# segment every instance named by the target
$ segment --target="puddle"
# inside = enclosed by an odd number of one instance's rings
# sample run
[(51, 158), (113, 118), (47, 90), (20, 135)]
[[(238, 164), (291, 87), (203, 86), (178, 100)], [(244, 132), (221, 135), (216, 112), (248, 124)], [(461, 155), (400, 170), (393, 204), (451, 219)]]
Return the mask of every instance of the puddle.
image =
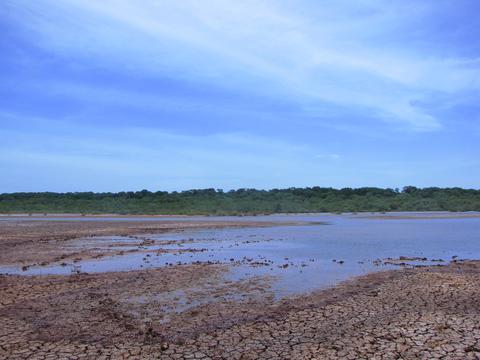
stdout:
[[(351, 277), (373, 271), (398, 268), (399, 263), (413, 265), (446, 264), (455, 257), (459, 259), (480, 259), (480, 218), (425, 219), (423, 213), (421, 219), (400, 219), (393, 221), (352, 216), (282, 216), (285, 221), (325, 221), (327, 217), (330, 225), (303, 225), (256, 228), (214, 229), (179, 232), (175, 233), (143, 235), (139, 237), (95, 237), (76, 240), (66, 245), (70, 250), (82, 248), (93, 248), (101, 252), (106, 249), (126, 252), (120, 256), (109, 256), (98, 259), (84, 260), (64, 265), (32, 266), (24, 271), (18, 267), (0, 267), (0, 273), (31, 275), (42, 275), (53, 274), (68, 275), (79, 271), (88, 273), (145, 269), (200, 262), (231, 264), (228, 280), (241, 280), (264, 275), (276, 277), (271, 286), (277, 297), (301, 293), (333, 285)], [(420, 259), (398, 259), (402, 256)], [(274, 217), (266, 217), (270, 221)]]

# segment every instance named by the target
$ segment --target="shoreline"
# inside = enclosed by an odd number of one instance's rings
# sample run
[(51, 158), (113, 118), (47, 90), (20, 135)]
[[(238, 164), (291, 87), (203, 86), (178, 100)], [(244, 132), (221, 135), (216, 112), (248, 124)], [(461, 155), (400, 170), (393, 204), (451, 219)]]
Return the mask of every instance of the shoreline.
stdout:
[(388, 219), (437, 219), (460, 218), (480, 218), (480, 212), (474, 211), (390, 211), (382, 212), (360, 211), (354, 212), (315, 212), (299, 213), (295, 212), (291, 213), (270, 213), (266, 214), (258, 213), (249, 213), (232, 215), (226, 214), (159, 214), (129, 214), (107, 213), (92, 214), (76, 213), (0, 213), (0, 220), (32, 220), (43, 219), (47, 220), (62, 219), (81, 219), (85, 220), (92, 219), (174, 219), (178, 218), (183, 219), (238, 218), (236, 219), (249, 218), (260, 218), (296, 216), (303, 216), (307, 217), (312, 216), (349, 216), (357, 218)]
[[(192, 355), (197, 359), (243, 358), (252, 359), (329, 358), (333, 359), (416, 358), (474, 359), (480, 357), (480, 298), (480, 261), (454, 261), (446, 264), (378, 271), (350, 278), (333, 286), (277, 299), (271, 285), (274, 277), (262, 276), (233, 280), (225, 277), (230, 265), (205, 262), (128, 271), (62, 275), (0, 275), (0, 359), (51, 358), (139, 358), (184, 359)], [(251, 222), (124, 222), (104, 221), (100, 222), (58, 221), (40, 222), (27, 220), (0, 223), (0, 263), (39, 261), (66, 261), (81, 256), (86, 258), (94, 253), (67, 253), (71, 239), (99, 235), (138, 234), (133, 237), (142, 246), (143, 234), (204, 228), (283, 225), (287, 223)], [(113, 239), (113, 248), (118, 246)]]
[(37, 221), (26, 219), (4, 221), (0, 222), (0, 265), (16, 265), (20, 266), (45, 265), (56, 261), (82, 257), (93, 257), (92, 251), (87, 249), (83, 254), (74, 252), (66, 256), (63, 244), (76, 239), (103, 236), (139, 236), (154, 233), (162, 234), (202, 229), (242, 228), (249, 227), (263, 227), (296, 225), (296, 222), (254, 221), (245, 222), (239, 221), (211, 221), (193, 222), (163, 221), (159, 222), (149, 221), (145, 222), (139, 221), (100, 221), (96, 222), (68, 221)]
[[(199, 304), (182, 312), (173, 314), (164, 323), (158, 316), (159, 301), (130, 303), (123, 301), (140, 294), (145, 298), (157, 292), (170, 293), (180, 284), (218, 281), (223, 271), (221, 267), (199, 265), (118, 273), (44, 277), (0, 276), (0, 321), (4, 330), (0, 332), (0, 356), (33, 355), (65, 356), (83, 354), (88, 358), (125, 355), (129, 358), (183, 358), (189, 354), (201, 353), (203, 358), (237, 357), (258, 358), (371, 358), (376, 357), (430, 358), (440, 355), (450, 358), (474, 359), (480, 356), (480, 306), (476, 296), (480, 295), (480, 261), (467, 261), (441, 266), (383, 271), (356, 277), (329, 288), (277, 301), (267, 296), (268, 288), (262, 280), (233, 285), (228, 283), (210, 290), (218, 302)], [(224, 297), (232, 288), (253, 293), (247, 300), (233, 300)], [(120, 284), (136, 283), (135, 289), (128, 289)]]

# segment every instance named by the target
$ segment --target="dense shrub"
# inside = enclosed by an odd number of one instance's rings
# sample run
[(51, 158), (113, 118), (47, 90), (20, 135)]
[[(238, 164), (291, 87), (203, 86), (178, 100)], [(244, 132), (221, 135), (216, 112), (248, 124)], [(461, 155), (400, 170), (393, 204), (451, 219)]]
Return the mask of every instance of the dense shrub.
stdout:
[(215, 214), (219, 215), (240, 214), (252, 214), (282, 212), (349, 212), (372, 211), (480, 211), (480, 190), (453, 188), (417, 188), (409, 185), (403, 189), (359, 188), (355, 189), (349, 188), (339, 189), (315, 187), (264, 190), (246, 189), (233, 190), (225, 192), (219, 189), (197, 189), (179, 192), (152, 192), (145, 190), (134, 192), (104, 193), (83, 192), (69, 193), (54, 193), (50, 192), (34, 193), (20, 193), (0, 194), (0, 213), (50, 213), (54, 212), (71, 213), (170, 214)]

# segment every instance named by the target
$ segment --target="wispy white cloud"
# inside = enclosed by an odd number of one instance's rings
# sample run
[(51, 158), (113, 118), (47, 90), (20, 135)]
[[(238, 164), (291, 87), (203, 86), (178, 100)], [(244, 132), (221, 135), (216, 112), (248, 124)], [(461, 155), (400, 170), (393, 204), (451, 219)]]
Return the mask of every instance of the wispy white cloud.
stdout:
[[(54, 178), (56, 170), (65, 173), (78, 173), (87, 172), (92, 177), (81, 175), (82, 181), (89, 177), (91, 183), (100, 182), (106, 191), (109, 186), (119, 186), (117, 190), (128, 187), (130, 177), (143, 178), (144, 187), (174, 190), (213, 186), (227, 188), (241, 187), (246, 183), (262, 187), (268, 187), (269, 177), (273, 174), (284, 174), (278, 181), (278, 186), (295, 183), (296, 173), (301, 172), (303, 166), (309, 167), (308, 154), (315, 150), (305, 145), (286, 142), (244, 133), (220, 133), (212, 135), (198, 136), (179, 134), (148, 128), (134, 127), (114, 129), (100, 129), (96, 127), (77, 125), (64, 125), (40, 118), (17, 118), (18, 121), (24, 121), (27, 126), (23, 129), (1, 129), (1, 136), (5, 139), (0, 146), (0, 164), (21, 164), (24, 169), (40, 165), (44, 167), (42, 175)], [(115, 178), (114, 184), (99, 179)], [(285, 176), (285, 172), (288, 167), (292, 172), (290, 177)], [(44, 171), (50, 168), (55, 168), (53, 172)], [(317, 172), (325, 171), (319, 168)], [(1, 118), (8, 114), (1, 114)], [(82, 184), (76, 184), (81, 188)]]
[(302, 103), (327, 102), (374, 114), (379, 120), (406, 128), (424, 131), (438, 130), (443, 126), (439, 119), (416, 106), (415, 102), (439, 91), (449, 93), (480, 88), (479, 58), (454, 57), (446, 58), (427, 52), (419, 53), (404, 43), (393, 45), (382, 37), (383, 33), (405, 30), (410, 24), (432, 11), (433, 3), (416, 4), (414, 12), (401, 2), (364, 1), (354, 4), (348, 0), (314, 6), (306, 2), (292, 4), (286, 1), (201, 1), (161, 2), (146, 0), (139, 3), (120, 0), (95, 1), (91, 0), (66, 0), (61, 2), (45, 0), (33, 3), (11, 2), (18, 21), (24, 25), (43, 47), (67, 57), (95, 58), (94, 66), (110, 66), (149, 76), (165, 75), (222, 83), (225, 86), (240, 87), (254, 92), (275, 93)]
[[(135, 126), (125, 127), (103, 127), (37, 117), (23, 117), (2, 112), (0, 116), (0, 137), (0, 168), (6, 169), (1, 185), (2, 191), (80, 191), (84, 190), (113, 191), (147, 188), (153, 190), (178, 190), (211, 187), (226, 189), (244, 187), (268, 188), (298, 186), (387, 186), (394, 187), (412, 183), (420, 186), (448, 184), (471, 186), (474, 178), (464, 175), (478, 168), (478, 160), (462, 156), (462, 148), (435, 148), (435, 156), (417, 148), (403, 147), (401, 156), (387, 146), (396, 140), (381, 140), (382, 146), (365, 148), (362, 142), (354, 143), (355, 138), (348, 138), (348, 144), (341, 138), (329, 144), (306, 144), (300, 141), (288, 141), (242, 132), (221, 132), (203, 135), (170, 132), (159, 129)], [(450, 170), (459, 168), (459, 173)]]
[(315, 158), (320, 159), (330, 159), (337, 160), (341, 158), (342, 157), (338, 154), (331, 153), (333, 154), (319, 154), (315, 155)]

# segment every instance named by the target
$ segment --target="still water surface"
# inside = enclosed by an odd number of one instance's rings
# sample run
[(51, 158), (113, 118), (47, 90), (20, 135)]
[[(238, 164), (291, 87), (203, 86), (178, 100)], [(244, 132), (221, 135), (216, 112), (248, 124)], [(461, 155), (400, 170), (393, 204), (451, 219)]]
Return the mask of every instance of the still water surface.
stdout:
[[(480, 259), (480, 218), (425, 218), (425, 214), (414, 215), (407, 219), (400, 217), (394, 219), (366, 218), (360, 216), (304, 215), (252, 217), (239, 218), (245, 221), (294, 221), (302, 224), (293, 226), (279, 226), (260, 228), (207, 229), (165, 234), (150, 234), (149, 239), (188, 241), (181, 244), (146, 246), (147, 252), (129, 254), (95, 260), (85, 260), (77, 264), (85, 272), (121, 271), (154, 268), (173, 264), (211, 261), (231, 264), (231, 270), (227, 276), (232, 279), (241, 279), (256, 275), (275, 275), (272, 286), (278, 296), (300, 293), (332, 285), (353, 276), (396, 267), (377, 263), (376, 259), (397, 258), (402, 256), (444, 260), (446, 265), (454, 256), (460, 259)], [(56, 265), (42, 267), (31, 267), (26, 272), (16, 267), (0, 267), (1, 273), (42, 274), (71, 274), (71, 267)], [(159, 248), (202, 250), (158, 254)], [(137, 248), (131, 238), (116, 237), (116, 241), (125, 242), (123, 249), (128, 251), (128, 242), (132, 242), (132, 249)], [(84, 240), (90, 242), (111, 241), (111, 238), (99, 237)], [(184, 221), (198, 220), (198, 218), (178, 218)], [(225, 217), (220, 220), (239, 220), (232, 217)], [(328, 224), (314, 224), (310, 222), (327, 222)], [(218, 219), (211, 217), (204, 217), (209, 221)], [(421, 264), (431, 264), (429, 260)]]

